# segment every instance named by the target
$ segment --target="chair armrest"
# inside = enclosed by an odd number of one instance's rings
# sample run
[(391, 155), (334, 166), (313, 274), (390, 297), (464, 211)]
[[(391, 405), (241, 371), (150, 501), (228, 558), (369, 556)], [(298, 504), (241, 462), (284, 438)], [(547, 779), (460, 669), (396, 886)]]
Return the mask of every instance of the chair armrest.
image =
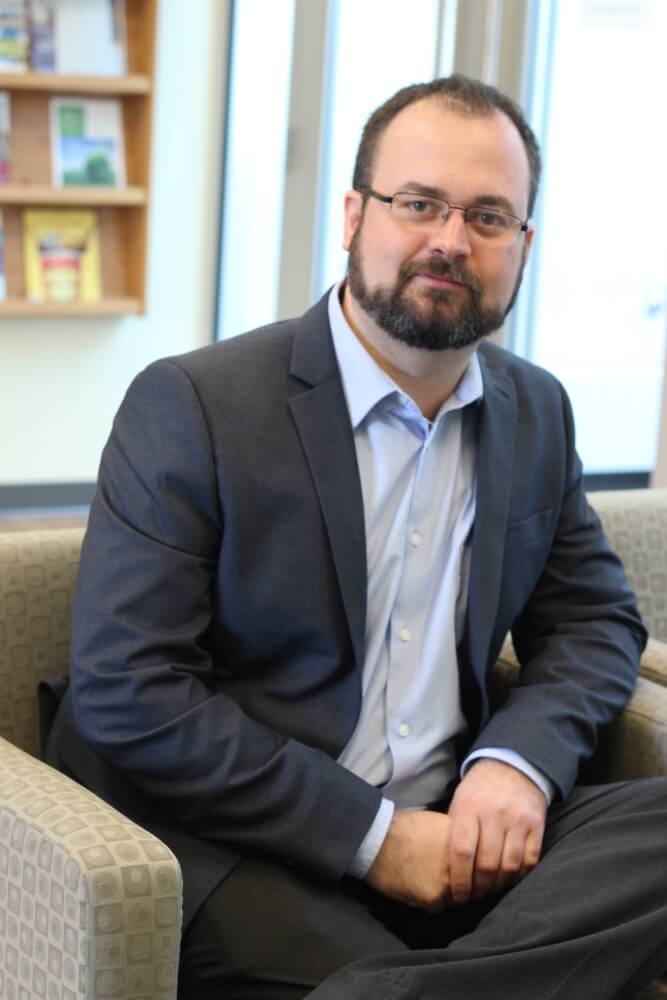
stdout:
[(181, 925), (182, 882), (179, 864), (165, 845), (78, 784), (0, 738), (0, 971), (0, 995), (23, 995), (91, 1000), (98, 998), (140, 996), (149, 1000), (175, 1000)]
[[(641, 656), (639, 670), (640, 676), (667, 687), (667, 643), (653, 638), (649, 638), (646, 647)], [(512, 677), (518, 674), (519, 664), (510, 635), (508, 635), (504, 642), (498, 658), (496, 670), (507, 682), (511, 682)]]
[(642, 655), (640, 663), (640, 672), (641, 676), (667, 687), (667, 643), (654, 639), (649, 638), (647, 645)]
[(631, 700), (622, 712), (603, 735), (595, 760), (603, 765), (603, 769), (596, 774), (605, 780), (626, 780), (663, 775), (667, 775), (667, 687), (640, 676)]
[[(600, 744), (593, 759), (583, 766), (581, 778), (584, 782), (626, 780), (667, 774), (667, 644), (651, 639), (640, 663), (640, 673), (634, 693), (623, 711), (601, 736)], [(503, 695), (519, 678), (519, 665), (510, 637), (504, 643), (494, 670), (491, 686), (492, 702), (502, 701)]]
[(513, 686), (517, 683), (519, 677), (520, 665), (513, 644), (511, 637), (508, 633), (505, 639), (494, 668), (492, 678), (492, 686), (499, 694)]

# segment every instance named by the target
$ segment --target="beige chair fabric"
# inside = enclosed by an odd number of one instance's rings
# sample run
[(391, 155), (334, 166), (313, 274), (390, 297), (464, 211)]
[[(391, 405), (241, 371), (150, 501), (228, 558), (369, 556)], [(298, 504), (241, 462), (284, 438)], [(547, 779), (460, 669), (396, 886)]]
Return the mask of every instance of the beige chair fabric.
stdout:
[(637, 596), (640, 610), (650, 638), (641, 660), (640, 669), (641, 678), (628, 710), (620, 717), (612, 728), (606, 748), (608, 773), (618, 778), (655, 774), (667, 774), (667, 489), (649, 489), (592, 493), (589, 499), (600, 517), (610, 542), (623, 561), (629, 581)]
[[(667, 642), (667, 489), (646, 489), (590, 493), (589, 500), (600, 517), (607, 536), (623, 562), (630, 583), (637, 596), (642, 616), (652, 639)], [(663, 673), (664, 681), (667, 684), (667, 674)]]
[(68, 673), (69, 637), (72, 594), (78, 565), (83, 529), (60, 529), (51, 531), (17, 532), (0, 534), (0, 735), (33, 755), (38, 754), (38, 728), (36, 692), (40, 680)]
[(73, 529), (0, 534), (0, 686), (0, 859), (0, 996), (6, 1000), (175, 1000), (180, 937), (182, 888), (179, 864), (164, 844), (74, 782), (35, 759), (38, 747), (36, 693), (39, 680), (67, 672), (69, 625), (72, 592), (77, 569), (82, 531)]
[[(175, 999), (181, 912), (181, 873), (175, 858), (162, 843), (84, 789), (35, 759), (38, 750), (37, 685), (41, 679), (67, 672), (71, 602), (82, 534), (77, 528), (0, 534), (0, 973), (0, 997), (13, 1000), (165, 1000)], [(667, 570), (667, 490), (591, 494), (612, 543), (623, 558), (653, 638), (640, 666), (642, 675), (630, 705), (613, 727), (597, 759), (599, 771), (610, 779), (667, 773), (667, 644), (666, 588)], [(517, 666), (510, 642), (506, 643), (496, 671), (503, 685), (515, 679)], [(646, 998), (667, 995), (664, 979), (641, 995)]]

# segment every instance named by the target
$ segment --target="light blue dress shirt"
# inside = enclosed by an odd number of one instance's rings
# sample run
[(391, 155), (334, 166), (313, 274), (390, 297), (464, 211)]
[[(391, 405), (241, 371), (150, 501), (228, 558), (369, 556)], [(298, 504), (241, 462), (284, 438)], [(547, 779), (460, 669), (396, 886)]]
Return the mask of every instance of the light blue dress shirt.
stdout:
[[(353, 430), (363, 497), (367, 553), (367, 592), (366, 651), (362, 677), (362, 709), (353, 734), (338, 762), (383, 791), (383, 802), (349, 872), (364, 877), (386, 835), (395, 807), (421, 808), (440, 799), (457, 772), (455, 739), (466, 727), (460, 701), (457, 649), (465, 622), (469, 565), (469, 541), (475, 513), (476, 405), (484, 391), (478, 358), (474, 354), (459, 384), (431, 422), (367, 352), (346, 321), (339, 301), (340, 285), (329, 296), (329, 314), (333, 340)], [(465, 760), (464, 771), (477, 756), (495, 757), (518, 767), (540, 786), (549, 800), (552, 793), (547, 779), (520, 756), (504, 748), (488, 748)]]

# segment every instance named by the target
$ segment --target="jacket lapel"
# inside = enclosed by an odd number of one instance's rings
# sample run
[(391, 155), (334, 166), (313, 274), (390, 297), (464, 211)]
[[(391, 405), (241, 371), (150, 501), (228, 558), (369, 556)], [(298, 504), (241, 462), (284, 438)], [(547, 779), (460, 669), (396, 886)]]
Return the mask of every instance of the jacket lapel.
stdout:
[(490, 366), (480, 349), (480, 359), (484, 384), (484, 392), (479, 421), (476, 485), (476, 510), (472, 544), (467, 624), (465, 640), (470, 665), (483, 693), (488, 657), (499, 601), (505, 539), (509, 516), (512, 484), (517, 413), (514, 385), (508, 376)]
[(327, 296), (305, 315), (295, 336), (292, 356), (290, 397), (288, 401), (313, 479), (322, 510), (352, 641), (356, 662), (361, 668), (364, 659), (367, 586), (366, 547), (361, 486), (351, 425), (328, 322)]
[[(357, 663), (361, 667), (364, 658), (367, 587), (366, 545), (362, 495), (352, 430), (330, 332), (326, 296), (303, 317), (294, 338), (290, 375), (291, 381), (288, 401), (322, 508)], [(493, 365), (482, 344), (479, 354), (485, 389), (479, 419), (476, 483), (476, 512), (472, 543), (468, 607), (464, 644), (467, 663), (476, 680), (473, 703), (484, 697), (484, 678), (498, 606), (505, 539), (510, 507), (517, 414), (513, 381)], [(468, 701), (473, 692), (463, 690), (464, 700)], [(473, 678), (468, 674), (465, 690)]]

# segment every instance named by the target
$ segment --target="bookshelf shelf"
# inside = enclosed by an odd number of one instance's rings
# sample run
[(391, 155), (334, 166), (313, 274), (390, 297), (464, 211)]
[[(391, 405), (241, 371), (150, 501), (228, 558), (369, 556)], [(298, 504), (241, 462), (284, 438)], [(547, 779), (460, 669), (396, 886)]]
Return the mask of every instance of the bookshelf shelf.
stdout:
[(0, 302), (0, 317), (108, 317), (121, 316), (129, 314), (138, 314), (142, 312), (142, 303), (140, 299), (127, 297), (104, 299), (92, 303), (84, 302), (60, 303), (48, 302), (42, 303), (32, 302), (22, 299), (10, 299)]
[(42, 185), (0, 185), (0, 206), (6, 205), (70, 207), (83, 206), (137, 206), (146, 205), (147, 193), (145, 189), (140, 187), (130, 187), (119, 189), (99, 187), (74, 187), (58, 188)]
[[(4, 255), (6, 300), (0, 302), (0, 317), (109, 317), (144, 313), (147, 260), (148, 215), (150, 200), (150, 153), (153, 109), (155, 48), (159, 0), (124, 0), (127, 72), (124, 76), (69, 75), (35, 72), (0, 72), (0, 90), (10, 94), (9, 182), (0, 186), (0, 205), (4, 235)], [(101, 299), (94, 303), (29, 302), (28, 297), (25, 256), (31, 249), (25, 246), (25, 210), (53, 210), (62, 209), (95, 211), (99, 242)], [(75, 99), (112, 99), (120, 103), (125, 159), (126, 187), (54, 187), (51, 157), (51, 100), (60, 96)]]
[(92, 76), (80, 76), (31, 72), (0, 73), (0, 90), (13, 91), (27, 91), (83, 95), (116, 96), (147, 95), (151, 93), (152, 85), (151, 78), (143, 74), (130, 74), (118, 77)]

